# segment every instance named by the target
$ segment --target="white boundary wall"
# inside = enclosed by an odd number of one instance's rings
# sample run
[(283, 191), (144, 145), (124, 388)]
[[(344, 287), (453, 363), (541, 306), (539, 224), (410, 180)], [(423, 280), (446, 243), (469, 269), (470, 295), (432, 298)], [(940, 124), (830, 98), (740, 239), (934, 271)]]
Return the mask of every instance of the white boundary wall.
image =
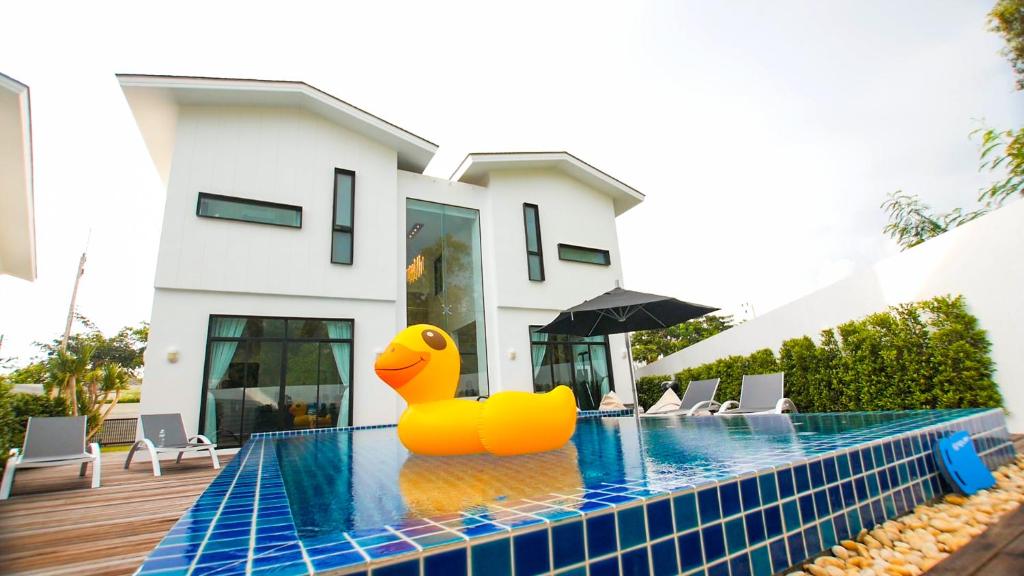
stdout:
[(895, 304), (924, 300), (939, 295), (964, 295), (971, 312), (977, 317), (992, 343), (992, 356), (997, 368), (995, 378), (1004, 397), (1011, 432), (1024, 432), (1024, 201), (1019, 201), (911, 249), (881, 261), (840, 281), (637, 370), (637, 376), (669, 374), (731, 355), (744, 355), (765, 347), (777, 351), (784, 340), (806, 335), (816, 339), (821, 330), (880, 311)]

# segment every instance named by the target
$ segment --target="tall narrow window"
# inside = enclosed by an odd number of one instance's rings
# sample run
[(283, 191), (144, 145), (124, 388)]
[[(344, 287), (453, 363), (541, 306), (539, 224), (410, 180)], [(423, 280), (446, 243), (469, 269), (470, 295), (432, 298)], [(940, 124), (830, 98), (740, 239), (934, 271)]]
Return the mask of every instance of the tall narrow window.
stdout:
[(346, 264), (353, 264), (353, 227), (355, 172), (335, 168), (334, 200), (331, 258), (331, 263)]
[(529, 280), (534, 281), (544, 281), (545, 277), (544, 270), (538, 207), (533, 204), (525, 204), (523, 205)]

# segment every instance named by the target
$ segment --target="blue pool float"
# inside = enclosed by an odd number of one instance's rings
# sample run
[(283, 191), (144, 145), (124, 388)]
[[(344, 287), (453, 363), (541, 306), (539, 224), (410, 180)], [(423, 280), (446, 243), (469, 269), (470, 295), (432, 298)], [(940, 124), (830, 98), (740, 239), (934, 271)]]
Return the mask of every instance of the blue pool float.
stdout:
[(943, 476), (952, 486), (965, 495), (972, 495), (980, 490), (991, 488), (996, 482), (994, 477), (979, 456), (969, 435), (964, 431), (958, 431), (939, 440), (935, 445), (934, 449), (937, 462)]

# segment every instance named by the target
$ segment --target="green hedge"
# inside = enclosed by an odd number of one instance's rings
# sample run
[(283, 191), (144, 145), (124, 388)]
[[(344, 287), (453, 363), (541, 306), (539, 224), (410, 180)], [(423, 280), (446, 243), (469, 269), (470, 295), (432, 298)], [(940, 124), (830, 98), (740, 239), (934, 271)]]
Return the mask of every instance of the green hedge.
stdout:
[(637, 381), (641, 405), (646, 409), (661, 396), (660, 382), (674, 378), (682, 391), (690, 380), (722, 378), (716, 397), (719, 401), (738, 399), (742, 375), (784, 371), (787, 396), (804, 412), (820, 412), (1002, 406), (1002, 398), (992, 377), (994, 365), (989, 356), (991, 345), (976, 318), (969, 313), (964, 298), (940, 296), (927, 301), (891, 307), (887, 310), (822, 331), (818, 344), (806, 336), (784, 341), (777, 355), (767, 348), (746, 356), (730, 356), (668, 376), (643, 377)]
[(0, 382), (0, 469), (6, 461), (10, 448), (21, 448), (23, 443), (25, 430), (29, 416), (67, 416), (67, 405), (64, 399), (20, 393), (11, 393), (8, 385)]

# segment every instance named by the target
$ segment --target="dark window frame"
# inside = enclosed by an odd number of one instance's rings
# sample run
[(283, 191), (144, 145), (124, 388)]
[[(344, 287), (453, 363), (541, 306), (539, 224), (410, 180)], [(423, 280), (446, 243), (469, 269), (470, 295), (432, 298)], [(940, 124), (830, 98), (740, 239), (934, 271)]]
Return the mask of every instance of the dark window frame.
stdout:
[[(235, 342), (242, 343), (254, 341), (267, 342), (281, 342), (283, 346), (281, 369), (281, 385), (283, 389), (287, 370), (287, 344), (291, 342), (348, 343), (352, 347), (349, 362), (349, 372), (350, 376), (348, 413), (349, 419), (346, 427), (354, 426), (354, 416), (355, 376), (354, 369), (356, 329), (354, 318), (301, 317), (236, 314), (209, 314), (208, 325), (204, 354), (205, 354), (198, 430), (205, 430), (206, 409), (209, 390), (210, 352), (212, 342)], [(269, 336), (238, 338), (211, 336), (213, 321), (218, 318), (240, 318), (264, 320), (284, 320), (284, 336)], [(334, 321), (349, 322), (351, 326), (351, 337), (336, 339), (288, 337), (288, 321)]]
[[(538, 282), (542, 282), (546, 279), (543, 253), (541, 227), (539, 213), (539, 208), (536, 204), (528, 203), (523, 203), (524, 226), (525, 238), (526, 242), (527, 264), (528, 277), (530, 281)], [(530, 235), (528, 222), (529, 218), (529, 211), (532, 209), (535, 222), (537, 251), (531, 251), (529, 246), (530, 242)], [(538, 256), (540, 263), (539, 279), (532, 277), (529, 264), (530, 256)]]
[[(562, 243), (558, 244), (559, 259), (563, 261), (598, 266), (610, 266), (611, 262), (610, 251), (608, 250), (589, 247)], [(562, 255), (562, 247), (590, 252), (603, 255), (605, 262), (601, 263), (579, 260), (571, 258), (567, 258)]]
[[(262, 225), (301, 229), (303, 220), (303, 208), (299, 206), (240, 197), (203, 192), (200, 191), (197, 196), (196, 213), (197, 217), (231, 221)], [(201, 208), (204, 199), (208, 199), (232, 202), (239, 204), (276, 208), (286, 210), (291, 210), (297, 212), (299, 219), (299, 225), (282, 224), (269, 222), (263, 222), (238, 218), (211, 215), (202, 213)]]
[[(331, 242), (331, 253), (330, 260), (332, 264), (347, 265), (352, 265), (354, 262), (354, 233), (355, 211), (356, 181), (356, 175), (355, 171), (335, 167), (332, 197), (332, 219)], [(338, 188), (337, 186), (339, 174), (344, 174), (351, 177), (351, 192), (350, 213), (352, 221), (350, 225), (339, 225), (336, 220), (337, 216)], [(349, 234), (350, 238), (350, 250), (348, 262), (339, 262), (334, 259), (334, 252), (335, 232), (345, 232)]]

